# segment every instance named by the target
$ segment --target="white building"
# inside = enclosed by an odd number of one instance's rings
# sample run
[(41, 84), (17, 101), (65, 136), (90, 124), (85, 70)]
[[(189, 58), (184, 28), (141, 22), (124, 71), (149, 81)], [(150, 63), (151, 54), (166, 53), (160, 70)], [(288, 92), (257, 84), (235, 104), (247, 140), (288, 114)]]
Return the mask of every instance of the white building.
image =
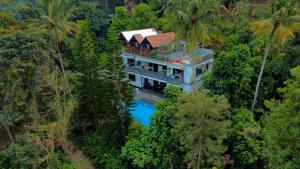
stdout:
[(124, 50), (121, 56), (124, 62), (125, 68), (132, 85), (139, 88), (144, 88), (154, 90), (160, 92), (168, 85), (174, 85), (180, 87), (186, 92), (191, 92), (202, 83), (202, 77), (210, 68), (213, 61), (213, 51), (210, 49), (197, 48), (194, 52), (187, 54), (184, 52), (186, 41), (174, 41), (175, 37), (175, 33), (171, 32), (165, 33), (156, 32), (155, 29), (145, 29), (143, 30), (138, 30), (122, 32), (119, 35), (120, 40), (124, 43)]

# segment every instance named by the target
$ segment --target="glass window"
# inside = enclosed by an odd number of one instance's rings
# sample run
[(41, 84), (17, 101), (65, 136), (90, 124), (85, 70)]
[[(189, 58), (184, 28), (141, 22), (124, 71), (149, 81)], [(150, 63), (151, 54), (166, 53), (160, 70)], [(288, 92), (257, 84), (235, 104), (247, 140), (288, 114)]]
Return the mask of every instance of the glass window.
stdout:
[(130, 80), (135, 82), (136, 80), (136, 76), (131, 74), (129, 74), (129, 78)]

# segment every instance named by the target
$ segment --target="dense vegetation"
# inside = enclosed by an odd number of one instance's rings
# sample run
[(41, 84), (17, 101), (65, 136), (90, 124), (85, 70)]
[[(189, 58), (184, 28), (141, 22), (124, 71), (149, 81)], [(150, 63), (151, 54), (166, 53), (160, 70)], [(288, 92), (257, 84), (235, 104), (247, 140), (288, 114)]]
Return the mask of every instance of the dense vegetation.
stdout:
[[(227, 0), (222, 3), (218, 0), (30, 0), (2, 0), (0, 6), (0, 169), (85, 169), (94, 168), (117, 169), (199, 169), (210, 168), (255, 169), (297, 169), (300, 165), (300, 9), (297, 0), (276, 0), (247, 2), (242, 0)], [(133, 90), (126, 79), (126, 75), (122, 68), (122, 62), (119, 56), (123, 47), (117, 38), (120, 31), (145, 28), (155, 28), (162, 31), (175, 31), (177, 39), (184, 39), (188, 42), (185, 52), (191, 52), (198, 46), (212, 48), (215, 53), (212, 71), (205, 76), (203, 86), (190, 94), (184, 93), (176, 87), (170, 86), (163, 90), (167, 98), (157, 103), (156, 111), (148, 128), (131, 119), (128, 113), (134, 102)]]

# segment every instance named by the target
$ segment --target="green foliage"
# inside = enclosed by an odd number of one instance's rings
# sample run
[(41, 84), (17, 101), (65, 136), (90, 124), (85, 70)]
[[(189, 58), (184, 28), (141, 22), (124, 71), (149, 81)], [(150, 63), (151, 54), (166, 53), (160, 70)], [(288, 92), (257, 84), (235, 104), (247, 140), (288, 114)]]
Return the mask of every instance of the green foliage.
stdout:
[[(79, 142), (84, 141), (83, 147), (91, 151), (92, 156), (99, 164), (99, 165), (109, 169), (120, 168), (125, 167), (124, 162), (120, 155), (120, 148), (124, 143), (125, 136), (130, 120), (128, 113), (128, 107), (131, 105), (133, 97), (132, 93), (132, 89), (127, 80), (124, 80), (126, 75), (121, 66), (122, 62), (121, 58), (117, 57), (115, 53), (106, 53), (99, 55), (97, 54), (98, 50), (96, 44), (95, 35), (92, 30), (90, 20), (80, 22), (81, 30), (79, 34), (78, 33), (73, 47), (74, 55), (73, 60), (74, 66), (80, 77), (79, 80), (80, 82), (78, 88), (80, 99), (80, 103), (77, 112), (73, 115), (74, 138), (83, 133), (86, 137)], [(115, 25), (118, 29), (118, 24)]]
[(109, 85), (112, 85), (107, 81), (105, 81), (108, 77), (99, 73), (102, 70), (106, 68), (106, 63), (102, 63), (103, 56), (100, 57), (97, 52), (96, 39), (95, 35), (92, 31), (91, 26), (91, 20), (86, 20), (81, 22), (80, 23), (81, 29), (80, 33), (76, 35), (76, 38), (73, 47), (73, 54), (74, 56), (72, 60), (76, 71), (78, 72), (79, 80), (80, 84), (76, 87), (79, 92), (80, 100), (80, 104), (77, 111), (73, 117), (73, 123), (75, 128), (79, 131), (84, 131), (91, 127), (96, 128), (98, 120), (104, 119), (110, 116), (109, 114), (115, 112), (116, 108), (107, 100), (112, 98), (109, 92), (111, 92)]
[[(113, 129), (108, 126), (109, 127), (102, 127), (94, 131), (90, 132), (84, 134), (84, 136), (81, 141), (84, 143), (84, 148), (90, 151), (91, 152), (90, 157), (96, 160), (97, 161), (97, 165), (102, 167), (106, 169), (117, 169), (115, 168), (121, 169), (126, 168), (126, 166), (123, 160), (120, 155), (121, 154), (119, 149), (116, 144), (117, 140), (113, 139), (109, 139), (113, 137), (111, 133), (110, 133)], [(115, 128), (117, 129), (115, 130), (121, 130), (119, 129)]]
[(118, 38), (119, 33), (122, 31), (129, 29), (130, 24), (130, 20), (129, 13), (128, 9), (124, 7), (116, 7), (115, 9), (115, 13), (112, 18), (112, 22), (109, 28), (108, 27), (107, 38), (107, 43), (108, 49), (110, 52), (114, 50), (120, 50), (122, 46), (122, 45)]
[(130, 28), (132, 29), (136, 29), (153, 28), (157, 28), (159, 27), (159, 23), (157, 18), (155, 16), (154, 12), (152, 11), (150, 6), (145, 3), (141, 3), (137, 5), (136, 5), (133, 10), (133, 14), (131, 19), (130, 22)]
[(242, 169), (251, 168), (257, 168), (258, 160), (262, 159), (262, 149), (261, 128), (259, 124), (255, 120), (253, 114), (249, 110), (245, 109), (237, 109), (235, 115), (233, 119), (232, 131), (233, 131), (232, 135), (233, 141), (233, 152), (234, 168), (244, 168)]
[(34, 117), (38, 118), (36, 113), (42, 110), (46, 113), (51, 111), (48, 110), (48, 103), (47, 98), (52, 96), (48, 94), (44, 94), (49, 85), (47, 82), (47, 76), (49, 76), (55, 68), (53, 58), (55, 58), (55, 50), (53, 50), (53, 40), (49, 34), (35, 30), (26, 31), (0, 36), (0, 79), (0, 124), (7, 126), (12, 126), (20, 122), (25, 122), (30, 120)]
[(193, 1), (187, 0), (183, 0), (179, 1), (175, 0), (171, 0), (168, 8), (167, 8), (165, 17), (168, 21), (168, 25), (176, 34), (177, 39), (185, 39), (187, 42), (187, 52), (193, 52), (200, 43), (203, 47), (207, 45), (211, 45), (215, 42), (223, 43), (223, 37), (216, 25), (221, 23), (219, 12), (219, 0), (210, 0), (212, 1), (202, 0)]
[(180, 142), (187, 150), (186, 160), (188, 161), (188, 165), (192, 168), (198, 169), (201, 168), (210, 168), (214, 166), (221, 167), (222, 165), (222, 156), (227, 146), (223, 144), (223, 140), (227, 138), (230, 131), (230, 125), (231, 123), (229, 119), (231, 115), (229, 111), (230, 106), (227, 100), (224, 96), (209, 96), (207, 91), (204, 90), (200, 92), (196, 91), (190, 94), (186, 94), (182, 95), (179, 99), (178, 113), (175, 114), (177, 121), (175, 128), (180, 139)]
[(156, 16), (161, 17), (162, 17), (166, 8), (167, 8), (170, 1), (168, 0), (149, 0), (149, 5), (154, 12), (155, 12)]
[[(131, 126), (128, 134), (126, 143), (122, 150), (122, 155), (126, 158), (131, 161), (133, 165), (139, 167), (144, 168), (169, 169), (171, 168), (182, 169), (186, 167), (184, 160), (184, 153), (183, 148), (180, 144), (179, 139), (176, 135), (174, 128), (176, 122), (175, 115), (177, 111), (177, 107), (175, 95), (173, 96), (159, 102), (156, 109), (157, 110), (152, 118), (152, 121), (149, 127), (142, 128), (134, 123), (133, 122)], [(165, 91), (177, 91), (178, 89), (171, 87), (167, 87)]]
[(299, 66), (291, 70), (293, 78), (285, 82), (286, 87), (280, 89), (280, 91), (283, 95), (283, 100), (281, 101), (272, 100), (265, 103), (270, 110), (270, 115), (266, 115), (264, 132), (265, 138), (265, 154), (267, 158), (269, 168), (297, 168), (300, 164), (300, 157), (298, 153), (299, 147), (299, 143), (300, 133), (299, 129), (300, 121), (299, 111), (300, 109), (299, 105), (300, 101), (300, 68)]
[(6, 27), (16, 24), (16, 21), (13, 16), (9, 13), (4, 12), (0, 12), (0, 27), (8, 28)]
[(46, 143), (37, 135), (28, 133), (26, 133), (17, 137), (14, 143), (10, 144), (6, 149), (0, 151), (0, 168), (11, 169), (33, 169), (31, 168), (40, 169), (73, 169), (73, 167), (69, 164), (67, 162), (60, 154), (56, 152), (52, 149), (47, 149)]
[(239, 46), (234, 46), (227, 52), (222, 52), (218, 55), (216, 60), (214, 60), (212, 73), (206, 78), (204, 86), (211, 90), (215, 94), (222, 95), (222, 94), (226, 96), (233, 107), (248, 106), (251, 102), (251, 95), (252, 91), (251, 89), (252, 81), (251, 79), (253, 75), (254, 71), (250, 63), (251, 57), (250, 48), (246, 45), (237, 45)]
[(287, 42), (287, 44), (284, 48), (284, 50), (287, 56), (285, 59), (290, 68), (297, 67), (295, 66), (300, 65), (300, 35), (300, 31), (299, 31), (295, 33), (295, 38)]

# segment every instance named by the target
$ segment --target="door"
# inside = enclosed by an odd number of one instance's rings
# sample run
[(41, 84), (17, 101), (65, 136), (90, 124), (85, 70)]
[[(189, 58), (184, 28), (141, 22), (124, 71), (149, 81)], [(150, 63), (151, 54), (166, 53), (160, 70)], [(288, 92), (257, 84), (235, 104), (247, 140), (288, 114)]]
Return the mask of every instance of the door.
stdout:
[(154, 72), (158, 72), (158, 64), (154, 64)]

